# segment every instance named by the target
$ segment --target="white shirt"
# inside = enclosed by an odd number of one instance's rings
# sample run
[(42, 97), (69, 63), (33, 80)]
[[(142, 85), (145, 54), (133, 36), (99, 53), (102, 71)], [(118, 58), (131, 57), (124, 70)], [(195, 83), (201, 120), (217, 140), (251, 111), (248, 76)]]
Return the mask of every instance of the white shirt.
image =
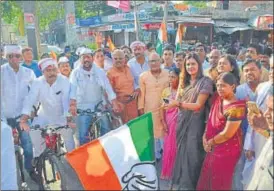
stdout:
[(19, 71), (16, 73), (11, 67), (7, 62), (6, 64), (2, 65), (1, 68), (1, 116), (3, 119), (16, 117), (20, 115), (23, 107), (23, 102), (27, 95), (30, 88), (32, 81), (37, 78), (36, 77), (34, 73), (31, 69), (26, 68), (22, 66), (19, 66)]
[(116, 99), (116, 95), (113, 90), (109, 81), (104, 71), (100, 68), (94, 64), (93, 64), (91, 69), (90, 71), (86, 71), (80, 66), (73, 70), (70, 76), (71, 88), (70, 98), (76, 100), (78, 109), (82, 109), (84, 110), (89, 109), (94, 110), (94, 108), (99, 102), (103, 100), (104, 95), (104, 91), (106, 91), (108, 95), (108, 98), (111, 102), (111, 100)]
[(41, 103), (40, 108), (38, 112), (38, 117), (33, 120), (33, 125), (38, 124), (41, 126), (50, 125), (66, 125), (66, 117), (68, 113), (69, 109), (69, 101), (70, 83), (68, 79), (62, 75), (58, 74), (56, 81), (50, 86), (46, 81), (45, 77), (43, 76), (40, 77), (33, 82), (31, 89), (28, 95), (28, 99), (24, 100), (24, 106), (22, 112), (22, 114), (30, 115), (32, 110), (32, 106), (39, 102)]
[(146, 71), (150, 70), (150, 68), (148, 62), (148, 57), (145, 57), (145, 61), (143, 65), (139, 64), (136, 59), (135, 57), (133, 58), (128, 61), (128, 65), (132, 74), (134, 78), (134, 83), (135, 89), (139, 88), (139, 78), (141, 74), (142, 73)]
[(76, 67), (80, 66), (81, 62), (80, 63), (80, 59), (79, 59), (75, 62), (74, 63), (73, 69), (78, 68)]
[(273, 190), (273, 135), (269, 137), (256, 161), (252, 178), (246, 190)]
[(210, 63), (205, 60), (204, 61), (202, 64), (203, 70), (204, 71), (210, 68), (211, 67)]
[(5, 123), (1, 121), (1, 190), (18, 190), (17, 181), (17, 173), (15, 156), (15, 152), (12, 134), (12, 128)]

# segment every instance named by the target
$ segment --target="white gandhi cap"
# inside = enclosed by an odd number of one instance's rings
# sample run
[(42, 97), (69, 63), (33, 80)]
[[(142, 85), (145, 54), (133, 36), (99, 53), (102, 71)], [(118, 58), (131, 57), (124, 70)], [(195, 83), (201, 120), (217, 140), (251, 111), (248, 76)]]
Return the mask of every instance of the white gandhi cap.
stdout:
[(63, 56), (64, 57), (60, 57), (58, 63), (59, 64), (64, 63), (68, 63), (69, 61), (67, 57)]
[(41, 60), (38, 62), (38, 65), (41, 70), (42, 71), (48, 67), (49, 66), (56, 66), (57, 68), (57, 63), (54, 59), (50, 58), (45, 58)]
[(83, 48), (80, 52), (80, 56), (84, 55), (89, 54), (93, 55), (93, 51), (91, 49), (87, 48)]
[(7, 45), (4, 47), (4, 51), (5, 57), (10, 54), (20, 54), (21, 56), (22, 52), (21, 53), (22, 49), (21, 46), (17, 45)]

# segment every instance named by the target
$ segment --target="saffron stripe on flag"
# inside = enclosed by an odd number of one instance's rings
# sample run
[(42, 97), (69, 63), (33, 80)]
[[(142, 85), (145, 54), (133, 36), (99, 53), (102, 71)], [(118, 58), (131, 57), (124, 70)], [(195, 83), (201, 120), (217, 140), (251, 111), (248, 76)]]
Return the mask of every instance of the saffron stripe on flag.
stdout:
[(122, 188), (119, 181), (106, 153), (99, 140), (95, 140), (82, 146), (71, 152), (66, 154), (66, 158), (71, 165), (75, 170), (85, 190), (121, 190)]
[(117, 129), (110, 132), (98, 139), (84, 145), (71, 152), (66, 154), (66, 158), (77, 174), (85, 190), (111, 190), (134, 189), (147, 190), (148, 188), (157, 190), (158, 185), (157, 172), (156, 172), (154, 160), (154, 140), (153, 131), (152, 114), (148, 113), (124, 125)]

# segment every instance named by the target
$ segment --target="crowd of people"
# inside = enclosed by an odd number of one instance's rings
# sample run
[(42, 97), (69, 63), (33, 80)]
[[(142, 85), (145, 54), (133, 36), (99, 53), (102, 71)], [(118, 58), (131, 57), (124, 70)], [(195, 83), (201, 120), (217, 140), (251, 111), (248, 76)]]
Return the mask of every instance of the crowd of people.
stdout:
[[(6, 62), (1, 65), (1, 114), (2, 126), (10, 126), (18, 129), (22, 146), (24, 150), (24, 159), (25, 168), (33, 180), (37, 181), (37, 173), (32, 164), (32, 160), (44, 151), (41, 147), (42, 138), (40, 134), (31, 130), (34, 125), (44, 126), (49, 124), (68, 125), (72, 128), (61, 130), (68, 152), (88, 142), (87, 134), (92, 120), (92, 116), (80, 111), (94, 111), (97, 104), (103, 100), (104, 106), (111, 106), (115, 114), (121, 117), (123, 124), (145, 113), (152, 112), (155, 143), (155, 162), (161, 162), (161, 178), (170, 181), (170, 189), (177, 190), (246, 190), (273, 189), (273, 62), (272, 49), (268, 47), (263, 49), (252, 43), (245, 49), (239, 50), (231, 48), (224, 52), (213, 46), (208, 54), (205, 44), (197, 43), (194, 50), (175, 52), (173, 45), (167, 45), (163, 48), (162, 55), (157, 54), (152, 43), (146, 44), (137, 40), (129, 46), (123, 46), (112, 51), (104, 49), (91, 50), (86, 47), (80, 47), (77, 51), (79, 59), (72, 59), (67, 47), (57, 59), (51, 58), (49, 54), (44, 54), (38, 63), (34, 62), (31, 48), (25, 48), (15, 45), (7, 45), (4, 50)], [(13, 151), (1, 147), (1, 189), (15, 189), (16, 185), (10, 174), (3, 173), (7, 167), (5, 161), (11, 163), (10, 155)], [(102, 127), (100, 134), (104, 135), (112, 129), (112, 125), (107, 117), (101, 120)], [(5, 136), (4, 146), (10, 149), (12, 134)], [(256, 103), (260, 112), (256, 113), (252, 108), (249, 103)], [(20, 123), (15, 126), (11, 122), (20, 116)], [(6, 127), (0, 131), (7, 131)], [(33, 109), (38, 110), (36, 114)]]

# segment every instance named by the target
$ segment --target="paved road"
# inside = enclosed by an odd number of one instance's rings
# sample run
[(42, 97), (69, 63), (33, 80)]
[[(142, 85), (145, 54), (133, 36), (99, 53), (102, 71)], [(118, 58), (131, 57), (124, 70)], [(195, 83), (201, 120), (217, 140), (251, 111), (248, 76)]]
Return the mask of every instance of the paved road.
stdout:
[[(31, 179), (28, 175), (29, 174), (25, 173), (26, 175), (26, 179), (28, 186), (30, 190), (38, 190), (39, 188), (37, 184), (33, 181)], [(169, 188), (169, 182), (165, 180), (161, 180), (160, 178), (160, 190), (168, 190)], [(161, 167), (161, 162), (160, 162), (156, 164), (157, 171), (158, 173), (158, 177), (160, 177)]]

